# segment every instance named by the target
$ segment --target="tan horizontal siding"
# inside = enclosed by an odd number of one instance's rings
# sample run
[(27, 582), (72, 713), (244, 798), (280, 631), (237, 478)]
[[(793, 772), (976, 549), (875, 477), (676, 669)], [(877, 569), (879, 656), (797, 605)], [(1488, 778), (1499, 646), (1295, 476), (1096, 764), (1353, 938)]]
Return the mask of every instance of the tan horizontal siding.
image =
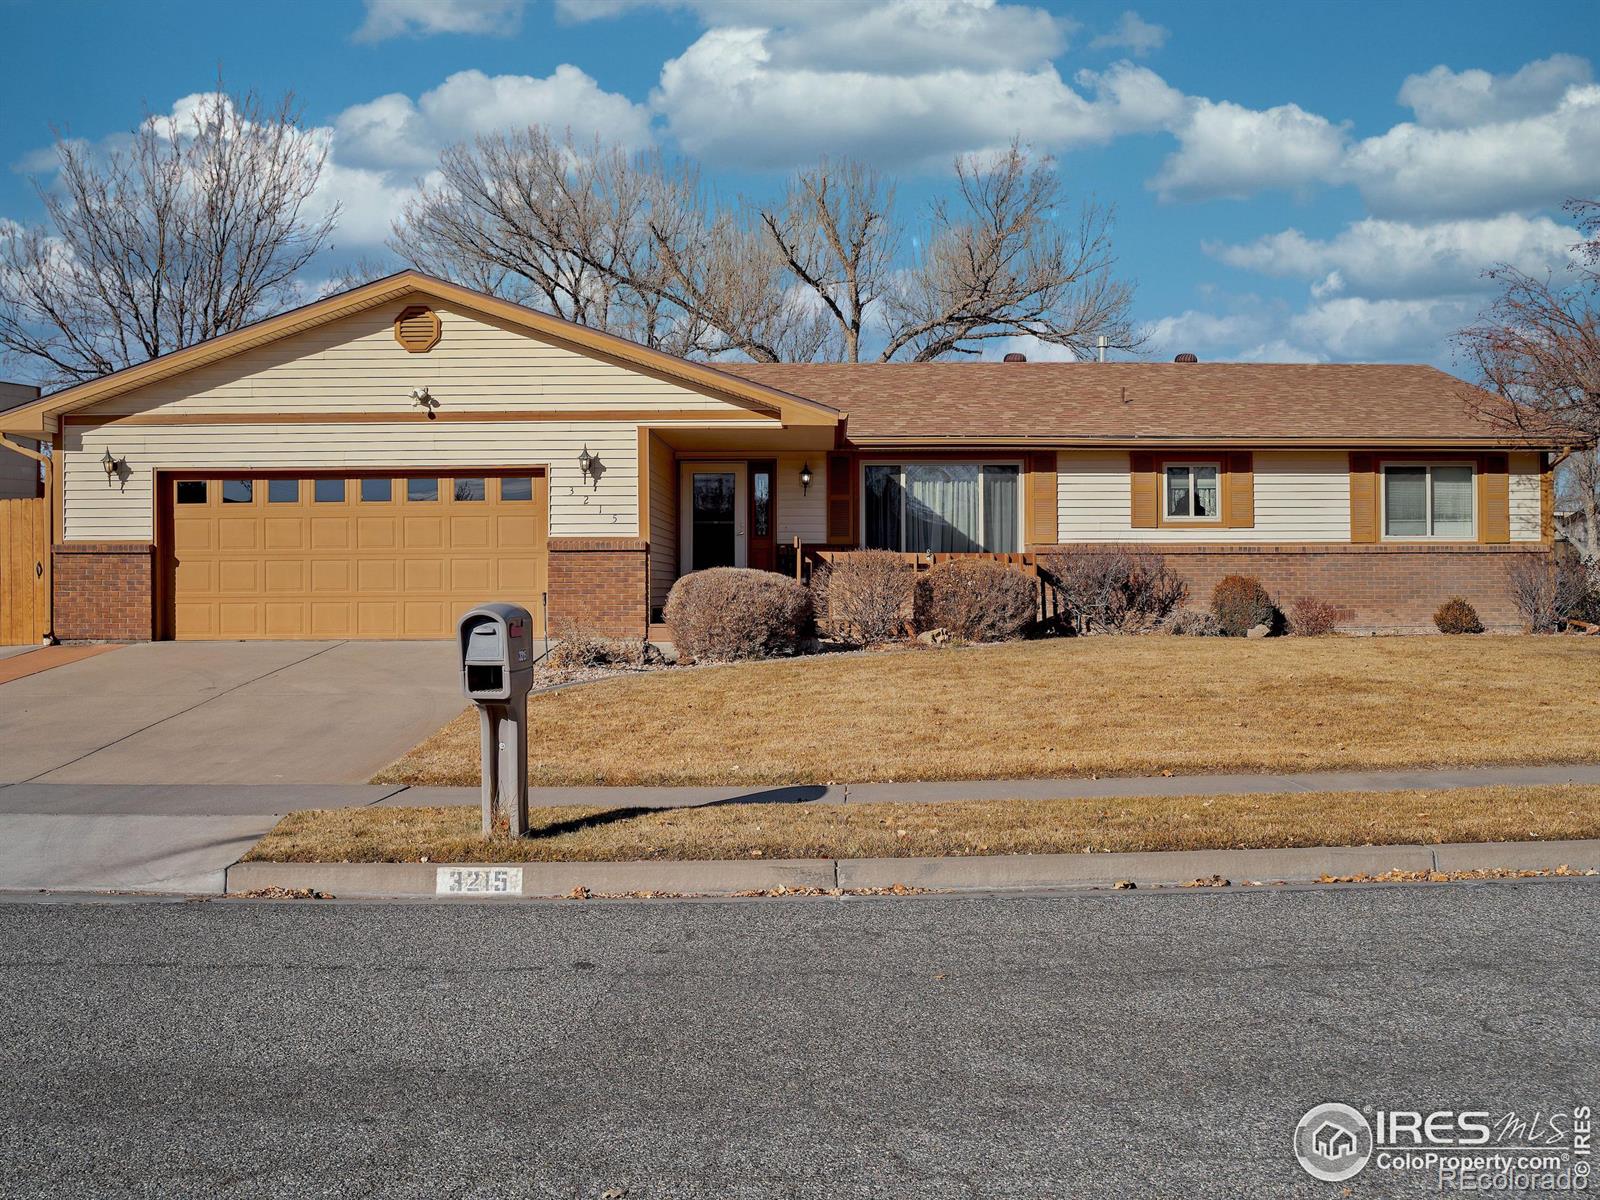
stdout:
[(1538, 453), (1512, 453), (1509, 457), (1509, 484), (1510, 540), (1514, 542), (1536, 542), (1542, 540), (1542, 483)]
[(1059, 538), (1061, 542), (1348, 542), (1350, 535), (1348, 456), (1341, 452), (1258, 451), (1254, 453), (1254, 525), (1250, 528), (1185, 529), (1168, 527), (1134, 528), (1131, 523), (1130, 461), (1126, 451), (1069, 451), (1058, 455), (1058, 498)]
[(443, 410), (571, 409), (577, 401), (588, 407), (649, 412), (665, 408), (716, 411), (743, 410), (682, 385), (578, 353), (460, 309), (438, 304), (443, 330), (439, 344), (425, 354), (409, 354), (393, 339), (393, 319), (403, 305), (395, 302), (324, 325), (151, 384), (83, 410), (88, 415), (152, 412), (277, 412), (287, 404), (304, 411), (416, 411), (408, 393), (426, 385)]
[[(524, 465), (549, 467), (550, 534), (557, 537), (638, 536), (637, 430), (634, 425), (615, 423), (456, 422), (430, 425), (420, 417), (415, 424), (351, 425), (146, 426), (67, 429), (63, 476), (66, 540), (149, 541), (153, 536), (153, 480), (155, 471), (188, 468), (218, 470), (304, 469), (308, 471), (377, 467), (439, 469)], [(109, 483), (99, 461), (106, 450), (127, 461), (130, 474), (124, 484)], [(575, 461), (585, 445), (605, 467), (596, 485), (583, 480)]]
[[(824, 455), (784, 454), (777, 458), (777, 511), (776, 534), (779, 543), (790, 543), (796, 535), (805, 543), (821, 543), (826, 541), (826, 511)], [(812, 467), (813, 481), (808, 492), (803, 493), (800, 478), (801, 467), (807, 463)]]

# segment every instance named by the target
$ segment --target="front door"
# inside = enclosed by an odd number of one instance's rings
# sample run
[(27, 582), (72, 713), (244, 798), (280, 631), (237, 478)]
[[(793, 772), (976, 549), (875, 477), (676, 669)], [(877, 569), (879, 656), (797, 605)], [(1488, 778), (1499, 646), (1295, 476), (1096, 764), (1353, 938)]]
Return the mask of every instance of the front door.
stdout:
[(680, 496), (681, 530), (680, 566), (683, 573), (724, 566), (745, 567), (748, 561), (747, 498), (748, 474), (744, 463), (683, 463)]

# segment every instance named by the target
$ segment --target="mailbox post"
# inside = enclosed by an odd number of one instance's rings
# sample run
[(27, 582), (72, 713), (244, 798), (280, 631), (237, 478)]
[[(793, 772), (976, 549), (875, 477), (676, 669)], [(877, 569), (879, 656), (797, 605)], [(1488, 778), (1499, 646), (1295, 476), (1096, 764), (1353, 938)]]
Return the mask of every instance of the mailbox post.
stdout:
[(500, 826), (516, 837), (527, 833), (527, 698), (532, 682), (532, 621), (527, 609), (505, 603), (489, 603), (473, 609), (460, 618), (458, 630), (464, 694), (480, 708), (483, 831), (487, 837)]

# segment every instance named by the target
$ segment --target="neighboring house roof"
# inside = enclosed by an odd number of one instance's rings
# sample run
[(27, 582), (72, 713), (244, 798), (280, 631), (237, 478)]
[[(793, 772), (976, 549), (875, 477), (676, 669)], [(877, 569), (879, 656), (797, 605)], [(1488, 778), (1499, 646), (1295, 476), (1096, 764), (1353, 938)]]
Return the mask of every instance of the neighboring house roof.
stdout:
[(1420, 365), (1183, 363), (1050, 363), (934, 362), (873, 364), (723, 364), (725, 371), (847, 412), (847, 435), (852, 442), (1030, 440), (1060, 443), (1113, 441), (1271, 443), (1527, 445), (1525, 439), (1497, 430), (1467, 409), (1469, 396), (1493, 405), (1494, 397), (1434, 368)]
[(334, 320), (412, 296), (429, 297), (494, 317), (554, 342), (693, 386), (788, 424), (834, 425), (840, 415), (821, 403), (789, 395), (760, 382), (729, 374), (714, 365), (694, 362), (415, 271), (405, 271), (328, 297), (168, 354), (56, 392), (10, 410), (0, 409), (0, 429), (24, 433), (51, 432), (60, 414), (95, 404), (120, 394)]

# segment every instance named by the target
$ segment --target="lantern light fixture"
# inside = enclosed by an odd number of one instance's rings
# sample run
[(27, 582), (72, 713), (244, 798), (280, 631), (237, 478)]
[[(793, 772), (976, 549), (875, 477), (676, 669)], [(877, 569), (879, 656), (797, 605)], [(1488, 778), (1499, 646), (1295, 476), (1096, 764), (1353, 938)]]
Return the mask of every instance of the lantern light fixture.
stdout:
[(591, 453), (585, 445), (577, 460), (578, 465), (581, 475), (593, 484), (597, 485), (599, 474), (602, 468), (598, 456)]
[(800, 473), (800, 481), (802, 485), (803, 495), (808, 494), (809, 488), (813, 477), (811, 469), (808, 462), (802, 465)]
[(127, 467), (126, 457), (120, 458), (113, 456), (109, 449), (106, 449), (100, 462), (108, 480), (115, 478)]

